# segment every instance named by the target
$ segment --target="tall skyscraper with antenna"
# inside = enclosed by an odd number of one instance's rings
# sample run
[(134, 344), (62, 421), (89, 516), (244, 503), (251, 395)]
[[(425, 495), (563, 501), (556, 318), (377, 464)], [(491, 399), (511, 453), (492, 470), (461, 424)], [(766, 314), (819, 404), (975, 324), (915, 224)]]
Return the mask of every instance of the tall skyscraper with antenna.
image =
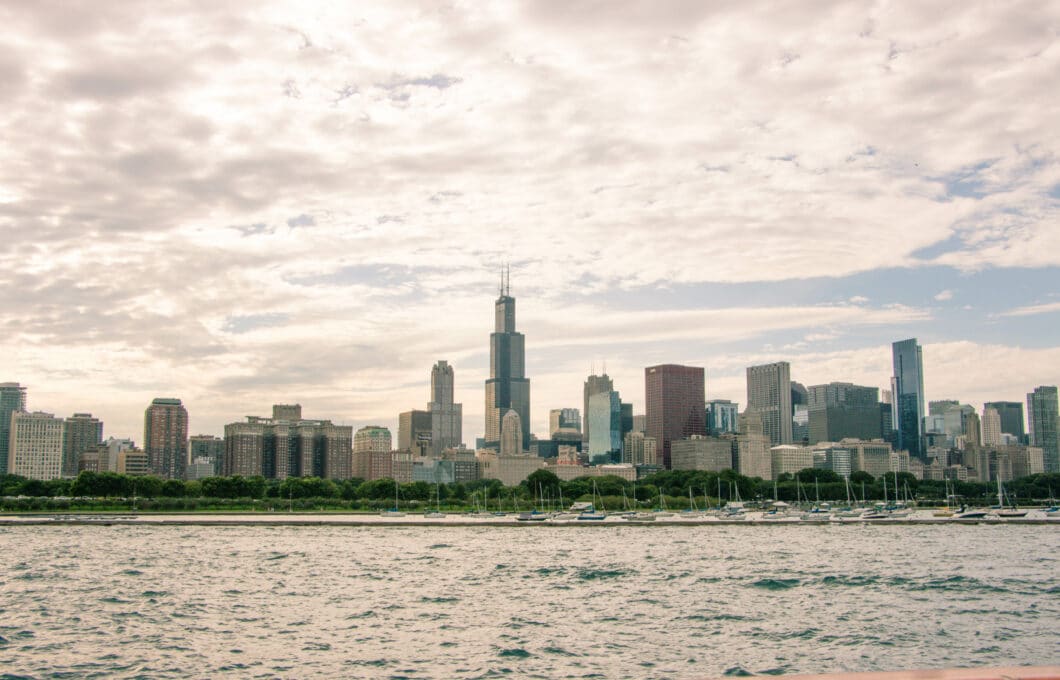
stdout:
[(523, 334), (516, 331), (515, 300), (510, 294), (510, 267), (502, 270), (499, 296), (495, 303), (495, 330), (490, 336), (490, 377), (485, 384), (485, 445), (496, 449), (500, 444), (503, 417), (511, 409), (519, 415), (521, 428), (521, 439), (523, 450), (529, 449), (530, 407), (530, 382), (525, 376), (525, 340)]

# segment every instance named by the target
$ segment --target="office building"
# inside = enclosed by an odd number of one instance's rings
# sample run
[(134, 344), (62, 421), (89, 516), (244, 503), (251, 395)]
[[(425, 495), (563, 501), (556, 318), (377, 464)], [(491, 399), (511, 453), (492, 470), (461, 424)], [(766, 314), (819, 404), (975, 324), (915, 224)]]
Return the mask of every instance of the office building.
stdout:
[(671, 443), (671, 461), (673, 470), (697, 470), (718, 472), (733, 468), (733, 442), (731, 438), (723, 439), (711, 436), (695, 435), (687, 439), (676, 440)]
[(589, 398), (586, 412), (588, 427), (588, 451), (591, 461), (596, 461), (598, 456), (606, 456), (609, 462), (616, 462), (620, 459), (622, 443), (621, 401), (618, 392), (606, 390), (593, 393)]
[(596, 394), (613, 391), (613, 380), (605, 373), (602, 375), (592, 375), (588, 376), (583, 385), (583, 411), (582, 409), (583, 420), (581, 432), (588, 436), (589, 432), (589, 403), (590, 397)]
[(246, 422), (225, 425), (225, 448), (224, 475), (261, 476), (272, 479), (285, 479), (289, 477), (321, 477), (333, 479), (347, 479), (353, 476), (352, 442), (353, 435), (351, 426), (334, 425), (331, 421), (306, 419), (292, 420), (248, 416)]
[(413, 410), (399, 414), (398, 437), (397, 449), (403, 451), (409, 451), (421, 456), (432, 454), (432, 436), (434, 421), (431, 411)]
[(779, 445), (770, 448), (772, 476), (775, 481), (782, 474), (794, 474), (804, 469), (814, 467), (813, 449), (808, 447), (789, 445)]
[(27, 407), (26, 394), (26, 388), (15, 382), (0, 383), (0, 473), (8, 472), (9, 448), (11, 421), (12, 412), (25, 412)]
[(517, 456), (523, 454), (522, 441), (522, 426), (520, 417), (517, 411), (510, 409), (504, 416), (502, 420), (501, 438), (499, 452), (500, 456)]
[(705, 413), (704, 409), (705, 373), (704, 368), (668, 364), (649, 367), (645, 369), (646, 434), (656, 440), (658, 451), (661, 455), (660, 462), (666, 469), (670, 468), (671, 442), (697, 435), (706, 435)]
[(490, 337), (490, 377), (485, 384), (485, 447), (499, 448), (503, 418), (510, 409), (518, 414), (523, 431), (521, 438), (521, 450), (529, 450), (530, 404), (530, 381), (525, 376), (525, 337), (516, 331), (515, 299), (510, 296), (510, 286), (506, 275), (502, 281), (500, 294), (495, 304), (495, 330)]
[(912, 339), (896, 342), (892, 344), (893, 371), (892, 384), (893, 402), (893, 423), (896, 433), (897, 448), (908, 451), (912, 456), (923, 457), (924, 451), (922, 441), (922, 422), (925, 415), (924, 404), (924, 384), (922, 350), (916, 339)]
[(738, 416), (737, 424), (736, 449), (736, 469), (741, 475), (760, 478), (764, 480), (773, 478), (772, 470), (771, 443), (768, 437), (764, 433), (760, 414), (749, 409)]
[(655, 439), (646, 435), (642, 432), (634, 430), (626, 434), (624, 438), (622, 453), (622, 463), (636, 466), (643, 465), (657, 465), (657, 452)]
[(183, 479), (185, 465), (187, 461), (188, 431), (188, 412), (179, 399), (167, 398), (155, 398), (145, 412), (143, 449), (149, 460), (151, 474), (167, 479)]
[(431, 452), (437, 458), (443, 450), (462, 446), (462, 404), (454, 402), (454, 386), (455, 382), (454, 369), (445, 361), (438, 361), (432, 369), (431, 378), (431, 398), (426, 409), (431, 413)]
[(64, 477), (77, 477), (79, 460), (82, 453), (97, 446), (102, 442), (103, 424), (100, 420), (87, 413), (76, 413), (65, 420), (62, 473)]
[(821, 441), (838, 441), (845, 438), (876, 439), (882, 436), (878, 388), (861, 386), (840, 382), (810, 386), (807, 391), (809, 418), (808, 440), (811, 445)]
[(714, 399), (706, 402), (706, 425), (709, 435), (718, 436), (725, 433), (735, 433), (737, 429), (737, 420), (739, 415), (738, 404), (726, 399)]
[(986, 447), (993, 447), (1000, 446), (1002, 442), (1001, 418), (999, 413), (996, 409), (988, 407), (984, 407), (983, 414), (981, 419), (982, 433), (982, 444)]
[(581, 433), (583, 425), (580, 411), (576, 408), (564, 408), (560, 409), (551, 409), (549, 415), (549, 436), (553, 437), (558, 430), (563, 429), (573, 429)]
[(1056, 386), (1040, 386), (1027, 395), (1028, 427), (1031, 445), (1042, 449), (1045, 472), (1050, 473), (1060, 472), (1060, 440), (1058, 440), (1058, 425), (1060, 425), (1060, 408), (1058, 408), (1058, 390)]
[(747, 367), (747, 388), (748, 408), (758, 412), (762, 420), (763, 431), (774, 445), (789, 444), (793, 441), (792, 430), (793, 408), (791, 398), (790, 366), (786, 361), (769, 364)]
[(8, 473), (38, 480), (49, 480), (61, 477), (63, 468), (64, 421), (49, 413), (37, 412), (14, 411), (11, 415), (9, 449)]
[(1023, 404), (1020, 402), (1002, 401), (986, 402), (983, 408), (991, 408), (997, 411), (1000, 417), (1001, 423), (1001, 433), (1015, 436), (1022, 443), (1026, 435), (1024, 420)]

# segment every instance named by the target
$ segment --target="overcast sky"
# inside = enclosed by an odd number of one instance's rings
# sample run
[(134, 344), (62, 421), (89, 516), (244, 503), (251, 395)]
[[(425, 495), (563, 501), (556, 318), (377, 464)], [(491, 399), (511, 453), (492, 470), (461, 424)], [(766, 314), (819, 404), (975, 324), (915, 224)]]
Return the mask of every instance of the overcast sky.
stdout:
[(1053, 2), (672, 2), (246, 3), (207, 1), (81, 3), (9, 0), (0, 9), (0, 378), (28, 386), (30, 407), (63, 415), (87, 410), (105, 419), (105, 435), (142, 439), (143, 411), (154, 396), (180, 397), (189, 408), (192, 432), (221, 434), (225, 423), (269, 413), (272, 403), (301, 402), (305, 416), (396, 427), (398, 412), (426, 406), (431, 365), (442, 358), (454, 365), (469, 445), (481, 432), (488, 349), (500, 264), (509, 261), (520, 330), (525, 333), (534, 431), (547, 435), (548, 409), (581, 405), (583, 379), (604, 362), (624, 400), (644, 411), (644, 366), (671, 362), (705, 366), (708, 397), (745, 401), (745, 366), (787, 359), (794, 379), (808, 385), (837, 380), (886, 387), (891, 373), (890, 342), (915, 336), (923, 343), (927, 398), (1022, 400), (1035, 385), (1060, 383), (1060, 4)]

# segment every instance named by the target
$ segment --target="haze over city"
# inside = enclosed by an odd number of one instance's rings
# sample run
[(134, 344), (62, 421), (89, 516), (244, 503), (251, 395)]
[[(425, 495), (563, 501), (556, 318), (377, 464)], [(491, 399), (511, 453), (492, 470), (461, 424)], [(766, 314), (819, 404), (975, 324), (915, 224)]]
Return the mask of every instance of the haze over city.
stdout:
[(1033, 386), (1059, 383), (1060, 166), (1055, 129), (1060, 88), (1059, 7), (1043, 5), (920, 7), (867, 3), (806, 7), (677, 2), (663, 15), (639, 3), (449, 6), (394, 2), (374, 8), (284, 3), (257, 8), (186, 1), (160, 11), (148, 3), (34, 3), (0, 8), (7, 34), (0, 44), (0, 78), (8, 103), (0, 113), (0, 214), (1, 378), (29, 387), (29, 406), (63, 415), (89, 410), (105, 422), (107, 435), (139, 437), (151, 398), (177, 396), (188, 406), (192, 431), (220, 434), (225, 423), (268, 412), (272, 403), (298, 402), (313, 417), (396, 428), (397, 413), (424, 406), (434, 361), (453, 364), (467, 443), (483, 432), (482, 398), (500, 267), (509, 261), (532, 392), (531, 431), (548, 432), (548, 409), (579, 405), (584, 376), (605, 366), (622, 398), (644, 412), (644, 366), (677, 363), (706, 367), (706, 396), (744, 402), (746, 366), (788, 360), (792, 378), (806, 385), (840, 380), (886, 388), (892, 373), (890, 342), (916, 336), (923, 345), (927, 399), (1022, 401)]

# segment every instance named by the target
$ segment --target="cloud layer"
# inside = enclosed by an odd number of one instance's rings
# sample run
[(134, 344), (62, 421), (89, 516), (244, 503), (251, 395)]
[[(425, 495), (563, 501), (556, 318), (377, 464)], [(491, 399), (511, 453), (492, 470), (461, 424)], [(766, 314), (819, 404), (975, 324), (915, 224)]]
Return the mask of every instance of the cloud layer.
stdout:
[[(1018, 398), (1036, 383), (1056, 383), (1056, 274), (1060, 269), (1060, 166), (1055, 121), (1060, 119), (1060, 8), (1045, 3), (924, 7), (878, 3), (669, 3), (665, 9), (632, 2), (463, 4), (391, 3), (372, 8), (319, 3), (234, 4), (185, 0), (160, 9), (154, 3), (22, 3), (1, 8), (0, 79), (7, 105), (0, 111), (0, 377), (29, 384), (32, 406), (58, 411), (98, 410), (111, 433), (137, 436), (140, 412), (154, 396), (179, 396), (190, 404), (193, 429), (219, 433), (222, 424), (282, 401), (301, 401), (312, 416), (394, 425), (397, 412), (422, 405), (431, 363), (444, 357), (456, 365), (469, 443), (479, 431), (492, 298), (500, 262), (510, 260), (534, 388), (534, 428), (544, 430), (548, 409), (580, 403), (580, 383), (592, 360), (606, 357), (624, 395), (643, 403), (643, 365), (668, 361), (699, 362), (718, 374), (718, 395), (742, 400), (741, 361), (788, 359), (801, 381), (856, 380), (887, 383), (887, 342), (917, 334), (955, 376), (928, 368), (929, 391), (959, 398)], [(987, 272), (996, 271), (1013, 296), (988, 304)], [(902, 271), (939, 271), (938, 279), (911, 290)], [(1030, 267), (1048, 284), (1028, 289), (1015, 284)]]

